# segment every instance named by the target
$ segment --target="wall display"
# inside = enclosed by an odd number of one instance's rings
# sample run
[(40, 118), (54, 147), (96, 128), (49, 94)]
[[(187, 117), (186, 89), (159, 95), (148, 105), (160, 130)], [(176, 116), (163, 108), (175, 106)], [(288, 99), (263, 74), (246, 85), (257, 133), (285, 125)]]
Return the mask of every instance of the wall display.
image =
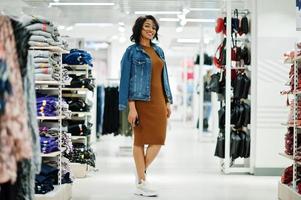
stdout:
[[(227, 16), (217, 18), (215, 33), (222, 34), (223, 38), (217, 49), (212, 61), (218, 70), (218, 72), (211, 75), (211, 79), (207, 87), (209, 91), (217, 93), (220, 104), (220, 109), (218, 112), (219, 123), (218, 124), (220, 131), (218, 135), (215, 153), (215, 156), (222, 158), (221, 169), (226, 173), (246, 172), (251, 173), (253, 168), (250, 163), (251, 151), (252, 131), (250, 126), (251, 120), (252, 96), (250, 95), (252, 80), (251, 82), (252, 73), (251, 50), (250, 46), (251, 36), (249, 24), (251, 15), (249, 10), (244, 10), (234, 9), (231, 13), (231, 25), (229, 29), (230, 35), (227, 32)], [(229, 120), (227, 120), (227, 110), (229, 110)], [(230, 53), (227, 52), (229, 47)]]
[(278, 186), (278, 198), (282, 200), (289, 199), (300, 199), (301, 197), (300, 169), (301, 159), (301, 136), (300, 132), (301, 124), (301, 113), (300, 80), (301, 80), (300, 73), (300, 68), (301, 60), (300, 56), (301, 52), (301, 44), (300, 42), (295, 45), (295, 50), (284, 53), (284, 63), (288, 64), (290, 67), (288, 78), (287, 90), (282, 91), (281, 94), (287, 96), (287, 105), (289, 110), (289, 114), (287, 122), (288, 123), (282, 124), (287, 127), (287, 132), (284, 137), (284, 150), (278, 154), (292, 161), (293, 164), (285, 169), (282, 174), (281, 179)]

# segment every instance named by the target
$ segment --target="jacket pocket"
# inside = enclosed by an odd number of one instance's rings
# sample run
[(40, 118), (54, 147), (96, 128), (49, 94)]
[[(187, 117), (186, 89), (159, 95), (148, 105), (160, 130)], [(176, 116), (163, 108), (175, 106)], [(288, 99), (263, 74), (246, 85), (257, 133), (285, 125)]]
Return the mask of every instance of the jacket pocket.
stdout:
[(141, 95), (143, 92), (143, 85), (146, 84), (142, 81), (145, 79), (146, 74), (146, 59), (135, 59), (133, 60), (134, 74), (134, 83), (135, 93), (139, 95)]

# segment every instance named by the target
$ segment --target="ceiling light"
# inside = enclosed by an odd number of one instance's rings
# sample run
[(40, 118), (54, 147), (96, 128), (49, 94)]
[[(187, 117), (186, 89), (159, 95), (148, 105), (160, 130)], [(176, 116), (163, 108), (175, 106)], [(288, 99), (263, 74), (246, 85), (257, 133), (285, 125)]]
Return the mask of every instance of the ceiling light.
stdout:
[(75, 23), (75, 26), (93, 26), (106, 27), (110, 27), (114, 25), (111, 23)]
[(158, 14), (180, 14), (183, 12), (179, 11), (136, 11), (134, 12), (136, 15), (145, 14), (155, 14), (153, 15)]
[(164, 21), (173, 22), (177, 22), (181, 20), (178, 18), (159, 18), (159, 21)]
[(176, 28), (176, 32), (182, 32), (183, 31), (183, 27), (181, 26), (180, 26)]
[(190, 11), (219, 11), (222, 9), (218, 8), (189, 8)]
[[(216, 19), (206, 19), (190, 18), (185, 18), (185, 19), (187, 22), (194, 22), (209, 23), (216, 23)], [(178, 18), (159, 18), (159, 21), (164, 21), (173, 22), (177, 22), (181, 20)], [(182, 17), (181, 15), (180, 18)], [(183, 19), (184, 19), (184, 18), (181, 18)]]
[(69, 31), (73, 29), (73, 26), (70, 26), (65, 29), (68, 31)]
[(52, 0), (55, 2), (59, 2), (61, 0)]
[(114, 3), (87, 3), (71, 2), (51, 2), (50, 4), (49, 2), (49, 7), (56, 6), (113, 6), (116, 4)]
[(187, 24), (187, 20), (186, 19), (182, 19), (180, 22), (181, 27), (182, 26), (185, 26)]
[(119, 41), (120, 43), (124, 43), (126, 40), (127, 39), (123, 36), (121, 36), (120, 38), (119, 36)]
[(125, 30), (126, 30), (124, 26), (119, 26), (118, 29), (119, 32), (125, 32)]
[(117, 40), (118, 38), (118, 36), (117, 35), (113, 35), (111, 38), (111, 40)]
[(200, 43), (200, 39), (195, 38), (197, 39), (189, 38), (181, 38), (177, 39), (177, 42), (180, 43)]
[(126, 24), (124, 22), (120, 22), (118, 23), (120, 26), (124, 26)]
[(210, 23), (216, 23), (216, 19), (199, 19), (187, 18), (186, 21), (189, 22), (195, 22)]
[(190, 11), (189, 9), (185, 8), (183, 10), (183, 15), (187, 15)]
[(59, 27), (58, 25), (58, 29), (61, 30), (65, 29), (65, 26), (60, 25)]

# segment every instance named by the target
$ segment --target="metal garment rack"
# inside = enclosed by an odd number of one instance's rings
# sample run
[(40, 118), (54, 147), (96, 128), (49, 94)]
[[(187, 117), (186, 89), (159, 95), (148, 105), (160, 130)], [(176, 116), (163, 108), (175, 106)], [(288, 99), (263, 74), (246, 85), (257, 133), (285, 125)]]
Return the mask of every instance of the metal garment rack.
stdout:
[[(255, 37), (256, 27), (255, 25), (256, 21), (254, 20), (255, 16), (255, 9), (254, 0), (252, 6), (251, 11), (247, 9), (239, 10), (238, 8), (238, 15), (249, 15), (251, 22), (252, 27), (250, 27), (251, 32), (251, 66), (253, 66), (250, 72), (251, 85), (250, 89), (251, 93), (250, 105), (251, 109), (251, 122), (247, 129), (247, 134), (250, 134), (251, 141), (250, 154), (250, 158), (243, 158), (243, 164), (233, 164), (230, 155), (231, 132), (232, 128), (231, 123), (231, 98), (232, 94), (231, 85), (231, 69), (235, 69), (235, 67), (232, 67), (231, 54), (231, 50), (232, 38), (231, 29), (232, 25), (231, 19), (233, 15), (234, 11), (232, 8), (232, 4), (231, 0), (225, 2), (226, 8), (226, 17), (227, 22), (226, 33), (226, 71), (225, 105), (226, 109), (225, 116), (225, 159), (221, 160), (221, 169), (225, 174), (234, 173), (248, 173), (252, 174), (254, 170), (254, 150), (255, 136), (254, 132), (256, 125), (254, 119), (256, 110), (252, 108), (254, 108), (256, 104), (255, 100), (256, 98), (256, 85), (254, 84), (256, 79), (256, 71), (255, 66), (256, 60), (255, 53), (256, 49), (255, 42)], [(244, 68), (247, 70), (250, 68)]]
[(72, 185), (70, 184), (62, 185), (62, 153), (66, 150), (62, 145), (62, 133), (63, 135), (62, 126), (62, 121), (64, 117), (63, 114), (62, 107), (63, 103), (62, 98), (62, 88), (64, 84), (63, 79), (63, 75), (62, 54), (66, 51), (58, 47), (39, 47), (35, 48), (30, 48), (30, 51), (40, 50), (45, 51), (56, 53), (60, 55), (60, 64), (61, 68), (60, 73), (60, 81), (35, 81), (36, 91), (44, 91), (57, 92), (59, 103), (59, 111), (58, 116), (50, 117), (39, 116), (38, 119), (40, 121), (57, 121), (59, 126), (59, 136), (58, 134), (59, 151), (46, 154), (41, 154), (41, 158), (57, 158), (58, 168), (58, 186), (55, 186), (55, 189), (52, 191), (43, 195), (38, 194), (34, 195), (36, 200), (45, 200), (43, 199), (52, 200), (66, 200), (71, 199), (71, 193), (72, 195), (71, 189)]
[[(88, 95), (89, 90), (86, 88), (70, 88), (64, 87), (63, 90), (64, 92), (67, 91), (72, 91), (72, 94), (67, 94), (65, 93), (62, 95), (66, 97), (76, 98), (80, 98), (84, 100), (86, 102), (89, 100)], [(94, 110), (91, 108), (89, 112), (73, 112), (71, 113), (72, 117), (68, 120), (81, 120), (85, 121), (85, 125), (88, 126), (88, 122), (91, 121), (93, 122), (93, 128), (96, 124), (94, 119), (96, 115), (92, 114), (96, 112), (90, 113)], [(81, 65), (65, 65), (64, 63), (64, 66), (68, 66), (73, 70), (68, 72), (68, 74), (70, 74), (78, 76), (84, 75), (86, 77), (84, 78), (89, 78), (89, 71), (92, 70), (89, 65), (85, 64)], [(91, 142), (91, 136), (95, 134), (94, 128), (90, 136), (72, 136), (72, 142), (75, 143), (83, 143), (87, 146), (89, 146)], [(91, 106), (95, 109), (95, 105)], [(92, 102), (95, 102), (94, 98)], [(95, 91), (93, 91), (94, 95)]]
[(300, 200), (301, 198), (301, 194), (298, 193), (297, 181), (298, 179), (298, 173), (297, 169), (301, 164), (301, 162), (295, 161), (294, 159), (296, 155), (298, 146), (298, 133), (299, 135), (298, 130), (300, 130), (301, 126), (297, 123), (298, 117), (298, 101), (300, 97), (300, 90), (297, 89), (300, 76), (299, 78), (298, 73), (298, 69), (301, 63), (301, 57), (297, 55), (297, 44), (293, 45), (295, 46), (294, 59), (290, 61), (286, 61), (285, 64), (290, 64), (288, 65), (294, 64), (294, 76), (293, 74), (294, 82), (294, 89), (292, 93), (288, 93), (293, 95), (294, 102), (293, 105), (293, 122), (292, 126), (289, 122), (286, 126), (291, 127), (293, 127), (293, 137), (294, 141), (293, 146), (293, 154), (292, 156), (288, 155), (285, 153), (278, 153), (282, 156), (287, 158), (293, 162), (293, 175), (292, 186), (289, 186), (280, 182), (279, 181), (278, 188), (278, 198), (281, 200)]

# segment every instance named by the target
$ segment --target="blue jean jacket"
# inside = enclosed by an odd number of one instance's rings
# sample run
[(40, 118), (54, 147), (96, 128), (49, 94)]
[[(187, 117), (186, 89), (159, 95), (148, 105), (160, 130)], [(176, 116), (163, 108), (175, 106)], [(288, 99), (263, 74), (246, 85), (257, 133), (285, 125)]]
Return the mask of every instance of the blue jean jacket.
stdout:
[[(121, 63), (121, 75), (119, 93), (119, 110), (124, 110), (127, 106), (129, 100), (135, 100), (150, 101), (151, 97), (150, 89), (151, 81), (152, 65), (150, 57), (148, 55), (139, 44), (133, 44), (127, 48), (122, 58)], [(168, 78), (168, 74), (165, 59), (163, 50), (159, 47), (154, 44), (152, 46), (164, 63), (163, 72), (163, 83), (165, 98), (171, 105), (173, 101)]]

